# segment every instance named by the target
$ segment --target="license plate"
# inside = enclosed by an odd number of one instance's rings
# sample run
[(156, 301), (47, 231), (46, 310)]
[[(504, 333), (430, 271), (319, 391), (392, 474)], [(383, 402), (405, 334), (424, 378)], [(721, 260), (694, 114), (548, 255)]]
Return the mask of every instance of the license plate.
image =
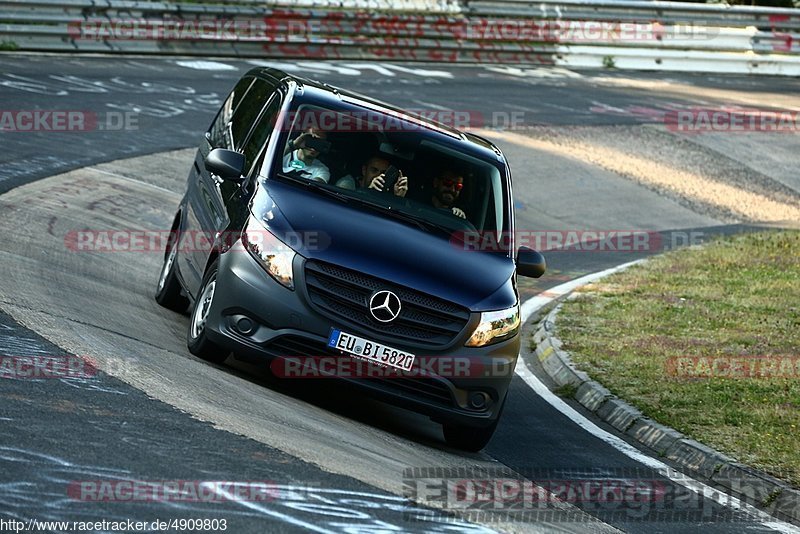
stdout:
[(409, 371), (414, 363), (415, 355), (335, 329), (332, 329), (328, 342), (328, 346), (342, 351), (354, 357), (401, 370)]

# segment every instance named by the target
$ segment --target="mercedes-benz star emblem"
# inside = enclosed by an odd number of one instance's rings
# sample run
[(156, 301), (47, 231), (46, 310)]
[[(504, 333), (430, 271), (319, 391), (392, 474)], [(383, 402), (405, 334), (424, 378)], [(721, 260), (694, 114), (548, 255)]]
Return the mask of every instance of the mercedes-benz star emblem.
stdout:
[(375, 319), (380, 322), (391, 322), (399, 316), (401, 309), (401, 302), (398, 296), (392, 292), (387, 290), (382, 290), (373, 294), (369, 302), (369, 308), (370, 312)]

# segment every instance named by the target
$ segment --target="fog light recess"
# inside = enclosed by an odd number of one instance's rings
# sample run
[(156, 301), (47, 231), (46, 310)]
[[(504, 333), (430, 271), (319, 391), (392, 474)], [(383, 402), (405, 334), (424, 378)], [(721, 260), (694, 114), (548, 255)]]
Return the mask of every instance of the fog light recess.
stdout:
[(490, 401), (489, 397), (486, 393), (478, 391), (470, 392), (468, 399), (469, 407), (476, 410), (485, 410), (488, 406)]
[(248, 336), (254, 333), (256, 329), (256, 325), (250, 318), (246, 317), (239, 317), (235, 322), (235, 327), (238, 332), (243, 335)]

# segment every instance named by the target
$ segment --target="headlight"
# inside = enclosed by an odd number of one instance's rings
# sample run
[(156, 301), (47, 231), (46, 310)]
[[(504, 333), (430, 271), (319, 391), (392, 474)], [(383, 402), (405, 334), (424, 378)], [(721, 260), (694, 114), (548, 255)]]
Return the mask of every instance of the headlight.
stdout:
[(246, 228), (242, 235), (242, 241), (245, 247), (250, 253), (274, 279), (289, 289), (293, 289), (293, 275), (292, 264), (296, 253), (287, 245), (281, 241), (270, 232), (254, 217), (250, 216)]
[(507, 309), (482, 313), (480, 322), (471, 337), (466, 343), (466, 346), (473, 347), (478, 347), (501, 341), (512, 336), (518, 331), (520, 324), (520, 319), (519, 304)]

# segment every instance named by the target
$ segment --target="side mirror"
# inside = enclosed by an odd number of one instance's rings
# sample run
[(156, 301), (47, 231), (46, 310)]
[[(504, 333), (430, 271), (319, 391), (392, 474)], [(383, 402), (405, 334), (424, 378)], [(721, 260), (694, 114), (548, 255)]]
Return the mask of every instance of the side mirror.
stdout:
[(204, 162), (206, 169), (222, 178), (224, 180), (229, 180), (241, 182), (245, 164), (245, 160), (244, 155), (237, 152), (225, 149), (217, 148), (211, 151), (206, 157)]
[(517, 274), (528, 277), (538, 278), (544, 274), (546, 270), (546, 262), (544, 257), (540, 252), (521, 245), (518, 251), (516, 262), (517, 268)]

